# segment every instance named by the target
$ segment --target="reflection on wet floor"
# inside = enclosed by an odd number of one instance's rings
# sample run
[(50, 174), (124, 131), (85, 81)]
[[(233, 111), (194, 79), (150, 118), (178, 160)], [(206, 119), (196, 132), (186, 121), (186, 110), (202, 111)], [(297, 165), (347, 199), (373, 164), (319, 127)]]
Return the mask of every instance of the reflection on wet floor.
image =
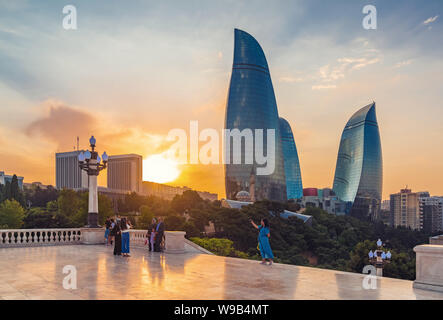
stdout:
[[(270, 266), (261, 265), (255, 261), (220, 257), (192, 252), (181, 254), (168, 254), (152, 253), (142, 249), (133, 249), (130, 259), (112, 255), (112, 247), (72, 245), (68, 246), (0, 249), (0, 299), (191, 299), (354, 299), (443, 299), (443, 293), (413, 289), (411, 281), (383, 278), (378, 280), (376, 290), (364, 290), (362, 284), (364, 275), (320, 269), (277, 264)], [(62, 271), (65, 265), (74, 265), (77, 270), (77, 290), (65, 290), (62, 285), (65, 275)]]

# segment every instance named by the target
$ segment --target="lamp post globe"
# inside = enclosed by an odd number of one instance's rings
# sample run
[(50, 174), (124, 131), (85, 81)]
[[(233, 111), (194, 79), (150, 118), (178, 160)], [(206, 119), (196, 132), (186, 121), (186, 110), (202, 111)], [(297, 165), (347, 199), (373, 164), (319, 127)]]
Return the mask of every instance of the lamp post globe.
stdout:
[(91, 147), (95, 147), (96, 144), (96, 140), (94, 136), (91, 136), (90, 140), (89, 138), (90, 145)]

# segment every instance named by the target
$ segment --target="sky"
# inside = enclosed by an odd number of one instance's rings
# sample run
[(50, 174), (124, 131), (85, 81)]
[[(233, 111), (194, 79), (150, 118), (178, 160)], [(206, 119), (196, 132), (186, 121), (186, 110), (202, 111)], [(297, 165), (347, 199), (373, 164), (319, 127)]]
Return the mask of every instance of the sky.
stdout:
[[(428, 190), (434, 195), (443, 195), (443, 44), (443, 1), (394, 0), (372, 1), (367, 0), (217, 1), (85, 1), (50, 1), (0, 0), (0, 171), (25, 177), (25, 182), (39, 181), (46, 184), (55, 184), (55, 152), (72, 151), (79, 135), (81, 148), (87, 148), (87, 140), (92, 133), (97, 139), (98, 150), (109, 154), (136, 153), (146, 158), (165, 153), (172, 143), (166, 140), (167, 133), (176, 127), (189, 131), (189, 121), (197, 120), (200, 128), (223, 129), (227, 94), (233, 59), (234, 28), (245, 30), (259, 41), (267, 57), (280, 116), (286, 118), (292, 127), (299, 154), (304, 187), (332, 187), (341, 132), (353, 113), (372, 101), (376, 101), (383, 153), (384, 170), (383, 199), (407, 186), (416, 191)], [(224, 171), (222, 165), (200, 165), (180, 165), (178, 178), (169, 183), (217, 193), (224, 198)], [(363, 7), (369, 3), (377, 8), (377, 30), (367, 30), (362, 27)], [(77, 30), (63, 29), (63, 6), (73, 4), (77, 10)], [(103, 173), (98, 183), (106, 185)], [(151, 165), (146, 170), (156, 171)]]

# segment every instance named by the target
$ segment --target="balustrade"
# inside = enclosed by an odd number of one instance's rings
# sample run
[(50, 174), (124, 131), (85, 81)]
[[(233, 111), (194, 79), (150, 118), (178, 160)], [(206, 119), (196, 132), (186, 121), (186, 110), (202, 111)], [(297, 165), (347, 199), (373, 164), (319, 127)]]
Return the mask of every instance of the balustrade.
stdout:
[(63, 228), (58, 229), (0, 229), (0, 248), (5, 247), (23, 247), (34, 246), (55, 245), (59, 245), (80, 244), (81, 240), (81, 232), (79, 228)]

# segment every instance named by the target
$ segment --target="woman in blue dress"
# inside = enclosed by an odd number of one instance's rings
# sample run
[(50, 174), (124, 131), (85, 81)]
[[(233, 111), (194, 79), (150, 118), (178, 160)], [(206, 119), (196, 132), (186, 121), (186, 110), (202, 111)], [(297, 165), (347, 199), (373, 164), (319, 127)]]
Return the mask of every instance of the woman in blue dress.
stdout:
[(270, 265), (272, 265), (274, 257), (272, 251), (269, 240), (270, 236), (270, 230), (269, 223), (267, 219), (262, 219), (261, 222), (260, 226), (257, 226), (251, 219), (250, 221), (253, 226), (257, 229), (259, 230), (259, 234), (258, 239), (259, 247), (262, 258), (262, 260), (261, 264), (266, 264), (267, 259), (268, 261), (269, 259)]

